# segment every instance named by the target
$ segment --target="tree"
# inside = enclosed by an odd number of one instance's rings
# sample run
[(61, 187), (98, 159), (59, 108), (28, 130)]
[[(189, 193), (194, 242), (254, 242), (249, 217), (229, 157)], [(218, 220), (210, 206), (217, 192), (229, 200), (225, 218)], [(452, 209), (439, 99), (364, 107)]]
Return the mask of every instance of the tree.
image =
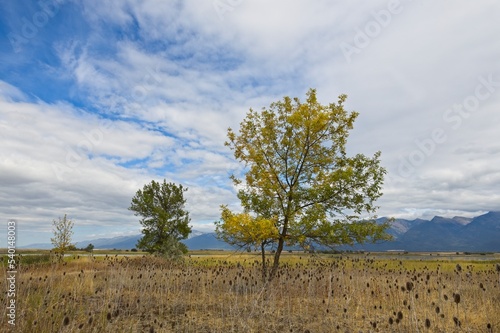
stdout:
[(250, 214), (246, 212), (237, 214), (233, 213), (225, 206), (221, 206), (221, 221), (215, 222), (216, 226), (216, 233), (219, 238), (232, 245), (238, 246), (241, 248), (247, 248), (252, 245), (261, 251), (262, 267), (262, 276), (264, 281), (267, 275), (267, 264), (265, 256), (265, 252), (266, 246), (274, 243), (279, 239), (279, 235), (278, 231), (275, 227), (275, 221), (272, 219), (268, 219), (261, 217), (254, 217)]
[(62, 219), (59, 217), (57, 221), (53, 219), (53, 231), (54, 237), (50, 239), (55, 251), (60, 261), (63, 259), (65, 252), (75, 247), (75, 245), (71, 243), (73, 233), (73, 229), (74, 223), (69, 219), (68, 219), (66, 213)]
[[(268, 109), (264, 108), (259, 112), (251, 108), (240, 125), (239, 134), (229, 128), (227, 145), (234, 153), (234, 157), (247, 166), (243, 180), (232, 175), (232, 180), (239, 189), (238, 196), (244, 211), (239, 215), (231, 212), (223, 206), (220, 222), (216, 222), (218, 237), (236, 244), (272, 244), (275, 248), (273, 263), (267, 279), (272, 280), (279, 266), (280, 256), (285, 245), (299, 245), (305, 248), (315, 244), (333, 247), (343, 244), (352, 244), (391, 238), (385, 232), (388, 224), (379, 225), (374, 221), (377, 208), (373, 203), (380, 197), (385, 169), (380, 166), (380, 152), (376, 152), (371, 158), (363, 155), (348, 156), (346, 152), (347, 137), (359, 113), (345, 111), (343, 104), (348, 96), (340, 94), (338, 104), (321, 105), (316, 99), (316, 90), (310, 89), (307, 94), (307, 100), (304, 104), (297, 98), (284, 97), (282, 101), (272, 103)], [(262, 249), (263, 268), (265, 268), (265, 254)], [(261, 230), (254, 234), (253, 229)]]
[(83, 250), (87, 252), (88, 252), (92, 253), (94, 248), (94, 245), (91, 243), (89, 243)]
[(183, 192), (188, 191), (180, 185), (178, 186), (172, 183), (166, 183), (165, 179), (162, 184), (153, 180), (150, 184), (145, 184), (142, 190), (138, 190), (133, 198), (129, 210), (134, 211), (136, 216), (142, 216), (141, 222), (143, 237), (137, 242), (137, 247), (151, 253), (156, 253), (170, 257), (176, 257), (187, 252), (187, 248), (180, 240), (187, 238), (191, 231), (189, 214), (184, 208), (186, 201), (183, 196)]

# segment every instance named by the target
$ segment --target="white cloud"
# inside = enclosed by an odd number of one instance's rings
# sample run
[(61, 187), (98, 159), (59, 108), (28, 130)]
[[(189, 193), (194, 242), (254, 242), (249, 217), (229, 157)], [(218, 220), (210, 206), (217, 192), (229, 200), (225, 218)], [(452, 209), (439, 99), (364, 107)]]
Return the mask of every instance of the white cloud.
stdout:
[[(179, 146), (178, 140), (134, 123), (104, 119), (63, 104), (50, 105), (45, 103), (17, 102), (8, 101), (4, 98), (0, 103), (0, 109), (7, 110), (0, 119), (3, 132), (0, 172), (1, 183), (5, 186), (1, 193), (2, 200), (1, 219), (17, 218), (27, 228), (39, 228), (49, 232), (51, 220), (66, 213), (83, 225), (92, 225), (102, 227), (120, 227), (125, 232), (138, 229), (138, 221), (127, 209), (131, 199), (137, 190), (153, 179), (163, 178), (143, 168), (124, 168), (120, 164), (139, 159), (147, 159), (150, 167), (163, 167), (171, 161), (179, 171), (166, 173), (163, 177), (175, 182), (192, 179), (193, 189), (187, 194), (193, 221), (214, 219), (219, 207), (208, 204), (213, 201), (224, 202), (232, 199), (231, 191), (218, 188), (218, 182), (210, 184), (210, 178), (225, 170), (231, 163), (226, 157), (197, 148)], [(197, 184), (200, 173), (208, 177), (203, 181), (209, 185), (205, 189)], [(183, 158), (191, 160), (194, 169), (183, 166)]]

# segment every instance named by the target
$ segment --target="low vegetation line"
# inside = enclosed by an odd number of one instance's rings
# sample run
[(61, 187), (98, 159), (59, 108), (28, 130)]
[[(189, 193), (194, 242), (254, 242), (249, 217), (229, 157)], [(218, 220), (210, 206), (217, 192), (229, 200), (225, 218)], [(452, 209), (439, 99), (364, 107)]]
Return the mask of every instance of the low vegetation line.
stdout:
[[(480, 261), (442, 258), (424, 259), (368, 254), (315, 255), (302, 253), (285, 253), (274, 281), (262, 282), (260, 258), (252, 253), (208, 253), (193, 252), (181, 260), (170, 260), (145, 254), (133, 256), (125, 253), (95, 257), (84, 255), (65, 257), (63, 261), (35, 262), (21, 262), (19, 266), (16, 332), (250, 332), (344, 332), (348, 331), (399, 332), (496, 332), (500, 327), (500, 259), (492, 254), (488, 261)], [(0, 278), (0, 288), (6, 288), (6, 278)], [(7, 327), (7, 317), (3, 316), (0, 325)], [(0, 301), (4, 303), (6, 295), (2, 294)]]

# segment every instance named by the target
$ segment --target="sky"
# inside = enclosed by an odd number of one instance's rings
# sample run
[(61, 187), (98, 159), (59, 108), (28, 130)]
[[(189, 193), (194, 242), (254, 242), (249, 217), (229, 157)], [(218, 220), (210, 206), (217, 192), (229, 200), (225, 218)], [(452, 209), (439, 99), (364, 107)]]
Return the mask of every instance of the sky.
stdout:
[[(260, 109), (286, 96), (304, 98), (309, 88), (316, 88), (319, 101), (327, 105), (347, 93), (346, 110), (360, 112), (348, 141), (348, 155), (382, 153), (381, 160), (387, 171), (382, 197), (377, 201), (378, 215), (413, 219), (437, 216), (475, 216), (500, 208), (500, 21), (500, 3), (493, 0), (476, 1), (385, 0), (379, 1), (233, 0), (185, 1), (121, 0), (99, 1), (42, 0), (38, 1), (2, 1), (0, 15), (0, 219), (6, 231), (8, 220), (16, 220), (18, 245), (50, 242), (53, 220), (66, 215), (75, 222), (73, 241), (140, 234), (139, 218), (127, 209), (135, 192), (152, 180), (173, 182), (189, 188), (185, 195), (194, 230), (211, 231), (222, 203), (236, 209), (240, 207), (229, 175), (243, 171), (224, 144), (228, 127), (236, 130), (250, 108)], [(6, 247), (6, 239), (1, 238), (0, 246)]]

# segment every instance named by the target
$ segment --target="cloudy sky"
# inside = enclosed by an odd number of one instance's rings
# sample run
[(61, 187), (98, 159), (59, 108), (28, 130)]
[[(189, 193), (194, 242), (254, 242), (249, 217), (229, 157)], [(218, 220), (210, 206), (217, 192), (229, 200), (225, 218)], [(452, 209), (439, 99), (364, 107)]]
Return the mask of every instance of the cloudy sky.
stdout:
[[(189, 189), (186, 195), (194, 229), (211, 231), (221, 204), (239, 205), (228, 176), (240, 168), (224, 143), (228, 126), (237, 129), (248, 108), (259, 109), (285, 96), (304, 98), (308, 88), (316, 88), (321, 103), (336, 102), (338, 94), (348, 94), (346, 108), (361, 113), (349, 138), (348, 153), (371, 155), (379, 149), (388, 173), (378, 215), (410, 218), (459, 215), (472, 216), (500, 208), (500, 20), (500, 4), (495, 0), (475, 2), (414, 0), (368, 1), (284, 0), (134, 1), (130, 0), (96, 1), (43, 0), (39, 1), (3, 1), (0, 13), (0, 221), (17, 220), (19, 245), (51, 241), (52, 220), (67, 214), (75, 223), (74, 241), (140, 233), (138, 219), (127, 209), (135, 192), (153, 179), (181, 183)], [(7, 243), (2, 237), (0, 247)]]

